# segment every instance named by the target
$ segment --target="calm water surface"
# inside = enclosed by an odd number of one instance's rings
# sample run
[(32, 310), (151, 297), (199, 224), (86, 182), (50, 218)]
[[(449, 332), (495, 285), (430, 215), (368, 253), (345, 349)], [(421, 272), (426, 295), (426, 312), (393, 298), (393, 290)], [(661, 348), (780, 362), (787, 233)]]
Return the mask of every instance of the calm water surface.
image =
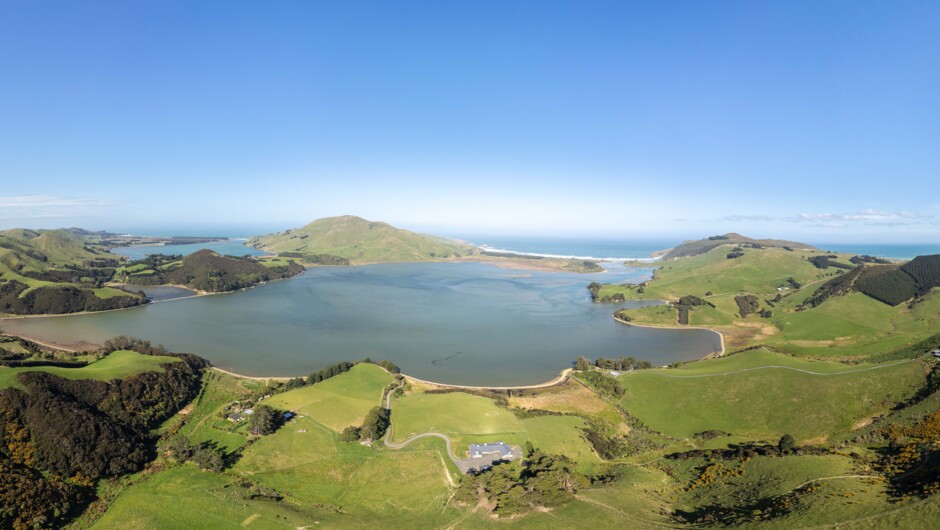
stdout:
[(132, 335), (166, 345), (170, 350), (194, 352), (207, 358), (219, 367), (250, 375), (303, 375), (336, 361), (367, 357), (391, 359), (411, 376), (447, 383), (479, 385), (510, 385), (540, 383), (553, 377), (580, 355), (590, 357), (630, 355), (658, 365), (701, 357), (720, 348), (718, 334), (703, 330), (670, 330), (631, 327), (614, 322), (609, 315), (624, 304), (591, 304), (585, 285), (592, 281), (613, 282), (647, 279), (650, 269), (629, 269), (608, 263), (615, 271), (590, 275), (512, 270), (485, 264), (410, 263), (347, 267), (314, 267), (301, 276), (234, 293), (163, 302), (128, 310), (86, 315), (0, 321), (0, 327), (32, 337), (66, 343), (82, 340), (98, 343), (115, 335)]
[(267, 254), (263, 251), (245, 246), (245, 239), (231, 239), (225, 241), (201, 243), (195, 243), (176, 245), (144, 245), (124, 247), (118, 247), (111, 250), (112, 253), (126, 256), (132, 260), (142, 259), (151, 254), (174, 255), (187, 255), (203, 249), (209, 249), (223, 255), (242, 256), (246, 255), (257, 256)]

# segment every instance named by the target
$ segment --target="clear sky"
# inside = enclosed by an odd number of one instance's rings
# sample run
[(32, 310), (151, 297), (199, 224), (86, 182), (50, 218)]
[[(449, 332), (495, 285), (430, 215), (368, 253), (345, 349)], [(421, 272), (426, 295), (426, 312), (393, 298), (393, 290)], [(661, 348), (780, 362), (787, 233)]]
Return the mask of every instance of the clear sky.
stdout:
[(121, 231), (156, 229), (269, 230), (303, 224), (315, 218), (350, 213), (423, 231), (691, 238), (729, 231), (819, 241), (937, 242), (940, 238), (940, 9), (939, 1), (547, 2), (175, 1), (41, 2), (0, 0), (0, 227), (80, 226)]

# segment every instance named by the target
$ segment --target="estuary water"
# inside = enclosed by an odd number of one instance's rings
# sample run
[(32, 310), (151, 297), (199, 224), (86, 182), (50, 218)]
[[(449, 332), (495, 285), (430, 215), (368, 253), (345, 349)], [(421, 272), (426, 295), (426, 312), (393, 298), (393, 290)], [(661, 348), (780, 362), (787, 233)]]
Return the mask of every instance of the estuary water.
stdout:
[(132, 260), (142, 259), (151, 254), (174, 255), (187, 255), (203, 249), (208, 249), (224, 255), (242, 256), (246, 255), (257, 256), (266, 254), (265, 252), (245, 245), (245, 239), (230, 239), (222, 241), (201, 243), (193, 243), (173, 245), (142, 245), (112, 248), (111, 253), (125, 256)]
[(98, 343), (117, 335), (135, 336), (163, 344), (173, 351), (197, 353), (222, 368), (253, 376), (301, 376), (337, 361), (365, 358), (390, 359), (409, 375), (443, 383), (489, 386), (536, 384), (552, 378), (581, 354), (591, 358), (629, 355), (659, 365), (698, 358), (720, 349), (720, 336), (707, 330), (679, 330), (633, 327), (617, 323), (609, 316), (623, 304), (592, 304), (585, 286), (592, 281), (607, 282), (641, 281), (649, 277), (651, 269), (636, 269), (609, 262), (607, 273), (579, 274), (506, 269), (483, 263), (410, 263), (346, 267), (315, 267), (297, 277), (233, 293), (159, 302), (128, 310), (83, 315), (0, 320), (0, 328), (32, 337), (65, 344), (81, 341)]

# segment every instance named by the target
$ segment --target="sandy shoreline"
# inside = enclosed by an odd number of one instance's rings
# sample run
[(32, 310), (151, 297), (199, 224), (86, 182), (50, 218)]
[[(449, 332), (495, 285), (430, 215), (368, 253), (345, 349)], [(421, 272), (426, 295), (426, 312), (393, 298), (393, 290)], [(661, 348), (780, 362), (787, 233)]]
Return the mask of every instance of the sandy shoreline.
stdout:
[[(568, 378), (573, 369), (567, 368), (558, 373), (560, 374), (552, 379), (543, 383), (529, 385), (507, 386), (477, 386), (450, 384), (435, 382), (421, 379), (402, 373), (400, 374), (409, 382), (425, 384), (440, 388), (446, 388), (476, 390), (519, 390), (545, 388), (564, 383)], [(212, 365), (211, 370), (241, 379), (264, 382), (271, 381), (286, 382), (292, 379), (306, 376), (284, 377), (272, 377), (248, 376), (227, 370)]]
[(616, 322), (626, 325), (638, 327), (657, 329), (686, 330), (704, 330), (712, 332), (719, 336), (721, 348), (720, 351), (710, 353), (697, 360), (702, 360), (725, 356), (726, 350), (724, 335), (720, 332), (710, 328), (699, 326), (662, 325), (648, 324), (638, 324), (624, 320), (613, 314), (612, 317)]
[(402, 374), (408, 382), (415, 382), (442, 388), (448, 388), (474, 390), (495, 390), (499, 391), (508, 390), (519, 390), (545, 388), (561, 384), (565, 382), (573, 370), (572, 368), (566, 368), (560, 372), (558, 376), (546, 382), (537, 384), (512, 386), (477, 386), (448, 384), (429, 381)]
[(214, 366), (210, 366), (210, 370), (225, 374), (234, 377), (248, 380), (266, 382), (270, 381), (285, 382), (298, 378), (305, 378), (306, 376), (285, 377), (281, 376), (272, 376), (268, 377), (260, 376), (249, 376), (237, 373)]
[(96, 344), (85, 342), (79, 342), (68, 344), (64, 344), (52, 341), (36, 339), (25, 335), (0, 328), (0, 332), (4, 335), (11, 336), (26, 340), (50, 349), (72, 353), (79, 353), (83, 351), (92, 351), (100, 348), (101, 346)]

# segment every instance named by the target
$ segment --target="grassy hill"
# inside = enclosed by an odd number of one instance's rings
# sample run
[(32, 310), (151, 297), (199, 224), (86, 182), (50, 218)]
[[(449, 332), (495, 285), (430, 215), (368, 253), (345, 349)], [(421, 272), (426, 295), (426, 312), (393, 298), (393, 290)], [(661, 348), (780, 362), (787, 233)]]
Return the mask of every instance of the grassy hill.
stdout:
[(796, 250), (819, 250), (807, 244), (791, 241), (768, 239), (754, 239), (735, 233), (730, 233), (722, 235), (713, 236), (699, 240), (686, 241), (675, 247), (662, 252), (663, 259), (672, 259), (680, 257), (693, 256), (705, 253), (722, 246), (742, 246), (748, 248), (786, 248)]
[[(890, 405), (909, 398), (924, 381), (923, 368), (912, 360), (895, 363), (848, 366), (842, 363), (809, 361), (763, 350), (753, 350), (704, 363), (695, 363), (675, 369), (644, 370), (621, 376), (620, 380), (627, 392), (621, 400), (624, 408), (652, 428), (677, 438), (691, 438), (695, 433), (715, 429), (750, 439), (778, 440), (784, 433), (789, 433), (801, 440), (825, 439), (837, 433), (850, 431), (857, 423), (887, 412)], [(774, 413), (784, 406), (786, 413)]]
[(112, 352), (102, 359), (80, 367), (59, 367), (55, 366), (15, 367), (0, 366), (0, 389), (11, 387), (22, 388), (22, 384), (16, 379), (20, 373), (40, 371), (68, 379), (82, 380), (87, 379), (102, 381), (108, 381), (150, 371), (163, 372), (162, 365), (179, 361), (177, 357), (150, 355), (145, 355), (132, 351), (123, 350)]
[[(733, 350), (756, 345), (768, 345), (788, 353), (833, 358), (857, 358), (889, 352), (915, 343), (932, 335), (940, 322), (940, 289), (922, 290), (915, 303), (890, 305), (864, 294), (853, 286), (853, 278), (861, 271), (882, 268), (899, 270), (896, 265), (868, 264), (855, 265), (850, 254), (839, 255), (810, 250), (786, 250), (782, 248), (741, 248), (736, 257), (729, 257), (729, 247), (717, 247), (705, 253), (663, 262), (651, 280), (641, 285), (602, 285), (597, 290), (597, 299), (666, 300), (670, 305), (617, 311), (619, 317), (634, 324), (674, 326), (684, 325), (709, 327), (724, 334), (728, 348)], [(928, 286), (933, 270), (925, 266), (931, 263), (916, 260), (921, 281)], [(845, 282), (846, 288), (833, 288)]]
[(0, 232), (0, 313), (24, 314), (63, 313), (112, 309), (137, 305), (145, 302), (143, 296), (103, 285), (111, 275), (119, 260), (104, 249), (90, 245), (80, 237), (67, 230), (38, 230), (14, 229)]
[(316, 220), (305, 226), (280, 233), (254, 237), (248, 241), (247, 245), (270, 252), (309, 255), (312, 263), (315, 255), (324, 255), (347, 259), (356, 263), (415, 261), (439, 261), (449, 257), (465, 255), (470, 248), (461, 242), (413, 232), (397, 228), (383, 222), (373, 222), (354, 216), (342, 216)]

